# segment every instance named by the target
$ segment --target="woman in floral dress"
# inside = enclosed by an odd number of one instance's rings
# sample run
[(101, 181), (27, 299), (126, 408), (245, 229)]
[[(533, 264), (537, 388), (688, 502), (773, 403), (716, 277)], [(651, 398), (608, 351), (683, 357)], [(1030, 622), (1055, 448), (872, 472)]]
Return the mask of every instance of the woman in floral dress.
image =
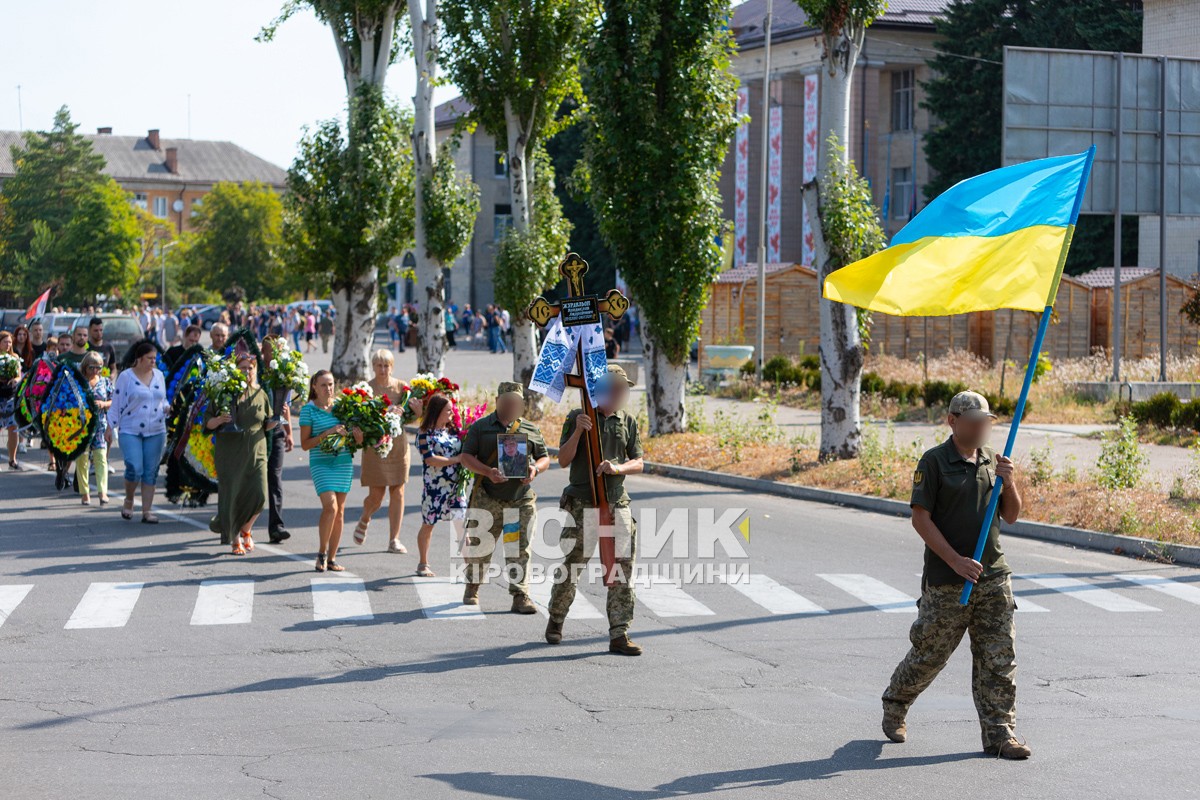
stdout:
[(76, 461), (77, 483), (82, 505), (90, 505), (90, 488), (91, 472), (93, 465), (100, 506), (108, 505), (108, 473), (107, 450), (109, 443), (107, 412), (110, 406), (114, 387), (109, 377), (104, 374), (104, 358), (98, 351), (89, 351), (80, 363), (80, 370), (93, 395), (98, 414), (95, 431), (89, 447)]
[(417, 439), (418, 448), (423, 461), (422, 523), (417, 535), (419, 558), (416, 574), (421, 577), (434, 577), (429, 562), (429, 551), (434, 524), (442, 520), (450, 520), (457, 534), (461, 539), (468, 492), (460, 490), (458, 483), (461, 441), (451, 427), (452, 409), (449, 397), (437, 392), (426, 399)]

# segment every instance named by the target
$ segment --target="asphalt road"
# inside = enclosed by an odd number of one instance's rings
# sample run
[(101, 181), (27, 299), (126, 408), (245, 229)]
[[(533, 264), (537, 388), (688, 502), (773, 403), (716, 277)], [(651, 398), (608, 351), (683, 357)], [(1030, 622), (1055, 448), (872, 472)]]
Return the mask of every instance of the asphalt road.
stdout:
[[(485, 586), (482, 614), (460, 614), (458, 587), (411, 578), (416, 556), (388, 554), (380, 517), (364, 547), (346, 546), (341, 560), (352, 574), (312, 584), (317, 507), (300, 453), (286, 461), (289, 544), (235, 559), (203, 529), (207, 511), (185, 508), (155, 527), (120, 521), (116, 506), (81, 508), (70, 494), (55, 495), (48, 473), (0, 474), (0, 769), (6, 796), (25, 798), (498, 798), (616, 800), (704, 796), (745, 798), (1014, 797), (1196, 797), (1195, 743), (1200, 739), (1200, 572), (1013, 538), (1005, 548), (1018, 578), (1019, 725), (1035, 752), (1028, 763), (1001, 762), (981, 755), (965, 645), (911, 713), (909, 743), (889, 744), (881, 737), (879, 695), (906, 646), (920, 566), (920, 542), (903, 519), (643, 476), (629, 480), (635, 506), (665, 514), (746, 508), (751, 534), (747, 557), (702, 557), (694, 524), (685, 556), (672, 560), (670, 543), (653, 563), (705, 564), (750, 574), (749, 584), (655, 582), (641, 590), (633, 635), (647, 650), (640, 659), (608, 655), (604, 619), (569, 619), (562, 646), (543, 644), (544, 617), (510, 615), (503, 585)], [(451, 569), (453, 534), (438, 530), (433, 567), (444, 575)], [(537, 484), (549, 510), (564, 480), (557, 466)], [(413, 548), (419, 495), (412, 483), (403, 540)], [(591, 584), (582, 590), (592, 609), (604, 610), (602, 590)], [(726, 531), (721, 539), (736, 552), (737, 534)], [(364, 490), (351, 494), (352, 519)], [(1169, 579), (1146, 587), (1133, 579)]]

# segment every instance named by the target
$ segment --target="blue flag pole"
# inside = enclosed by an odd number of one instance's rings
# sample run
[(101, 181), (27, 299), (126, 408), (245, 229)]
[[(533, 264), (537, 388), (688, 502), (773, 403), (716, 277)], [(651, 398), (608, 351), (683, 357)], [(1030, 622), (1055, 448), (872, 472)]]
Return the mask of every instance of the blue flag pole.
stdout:
[[(1047, 303), (1042, 313), (1026, 370), (1022, 387), (1009, 430), (1003, 454), (1005, 458), (1010, 458), (1040, 355), (1048, 325), (1053, 313), (1053, 304), (1070, 245), (1092, 166), (1096, 148), (1094, 144), (1088, 150), (1070, 219), (1068, 234), (1064, 242), (1057, 269), (1057, 275), (1047, 299)], [(998, 475), (995, 481), (975, 548), (973, 557), (975, 561), (981, 562), (991, 526), (996, 514), (1003, 487), (1003, 479)], [(974, 584), (965, 580), (960, 599), (960, 605), (968, 605)]]

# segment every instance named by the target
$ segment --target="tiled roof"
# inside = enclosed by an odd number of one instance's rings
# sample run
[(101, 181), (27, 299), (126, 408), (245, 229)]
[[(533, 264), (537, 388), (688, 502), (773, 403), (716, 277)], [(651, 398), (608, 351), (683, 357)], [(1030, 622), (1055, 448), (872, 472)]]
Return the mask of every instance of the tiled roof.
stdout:
[[(883, 27), (911, 27), (932, 29), (934, 19), (950, 5), (950, 0), (890, 0), (886, 11), (873, 25)], [(763, 39), (762, 23), (766, 12), (767, 0), (748, 0), (734, 8), (731, 26), (734, 32), (738, 46), (743, 48), (761, 46)], [(815, 29), (809, 25), (805, 13), (791, 0), (773, 0), (773, 31), (772, 42), (788, 40), (815, 33)]]
[[(730, 268), (719, 274), (716, 279), (716, 283), (741, 283), (748, 280), (756, 280), (758, 275), (758, 263), (748, 263), (742, 266)], [(792, 263), (766, 263), (766, 272), (768, 276), (780, 272), (788, 270), (800, 265)]]
[[(1083, 274), (1075, 276), (1075, 279), (1091, 288), (1112, 288), (1114, 280), (1114, 269), (1110, 267), (1098, 268)], [(1123, 266), (1121, 270), (1121, 281), (1122, 285), (1147, 276), (1157, 274), (1158, 270), (1154, 268), (1143, 267)]]
[[(232, 142), (184, 139), (160, 139), (160, 149), (154, 150), (145, 136), (125, 136), (106, 134), (83, 134), (91, 141), (94, 151), (104, 157), (106, 162), (104, 172), (119, 181), (159, 181), (177, 184), (182, 182), (213, 183), (224, 181), (240, 182), (259, 181), (281, 188), (285, 185), (286, 173), (284, 169), (253, 154)], [(11, 146), (24, 147), (24, 134), (16, 131), (0, 131), (0, 177), (14, 174)], [(178, 148), (178, 174), (169, 173), (165, 164), (165, 154), (168, 147)]]
[(461, 117), (470, 113), (473, 109), (473, 105), (460, 96), (435, 106), (435, 127), (439, 128), (452, 125)]

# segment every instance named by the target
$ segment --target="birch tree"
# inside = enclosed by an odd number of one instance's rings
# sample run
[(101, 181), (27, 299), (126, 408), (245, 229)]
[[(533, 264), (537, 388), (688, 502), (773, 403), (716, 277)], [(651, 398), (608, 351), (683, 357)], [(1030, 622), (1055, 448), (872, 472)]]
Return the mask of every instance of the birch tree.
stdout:
[[(337, 311), (332, 370), (339, 380), (359, 380), (368, 377), (369, 352), (374, 337), (379, 271), (403, 249), (402, 237), (395, 236), (399, 222), (393, 194), (382, 185), (378, 166), (391, 160), (377, 148), (392, 146), (387, 134), (395, 125), (387, 120), (383, 92), (387, 72), (398, 52), (397, 29), (404, 10), (403, 0), (287, 0), (278, 17), (260, 32), (259, 41), (271, 41), (281, 23), (308, 9), (330, 29), (343, 71), (348, 109), (344, 157), (330, 151), (336, 137), (340, 142), (340, 133), (322, 126), (324, 136), (311, 140), (310, 152), (298, 159), (296, 178), (315, 191), (326, 189), (340, 193), (340, 199), (327, 205), (346, 208), (345, 197), (358, 197), (362, 202), (352, 217), (322, 219), (322, 228), (304, 232), (329, 241), (308, 240), (313, 247), (334, 248), (330, 255), (332, 298)], [(337, 164), (338, 184), (322, 183), (322, 174), (305, 166)], [(418, 207), (421, 193), (415, 192)]]
[[(826, 143), (824, 157), (829, 174), (844, 174), (850, 168), (845, 149), (828, 147), (828, 141), (845, 142), (849, 139), (851, 77), (864, 40), (866, 28), (887, 8), (886, 0), (796, 0), (812, 25), (820, 29), (823, 48), (823, 63), (819, 105), (820, 141)], [(854, 307), (822, 298), (819, 305), (822, 411), (820, 453), (824, 458), (848, 458), (857, 456), (861, 442), (860, 383), (864, 353)], [(830, 229), (822, 228), (823, 220), (834, 216), (821, 205), (830, 201), (830, 193), (815, 191), (820, 203), (809, 203), (813, 231), (820, 231), (824, 240), (830, 240)], [(817, 253), (819, 279), (821, 284), (835, 267), (827, 246)]]
[(585, 153), (593, 208), (638, 310), (646, 352), (646, 383), (651, 434), (685, 430), (685, 378), (690, 346), (699, 333), (700, 315), (723, 259), (716, 239), (723, 231), (717, 185), (720, 169), (737, 123), (734, 101), (736, 81), (729, 71), (734, 44), (728, 25), (729, 4), (720, 0), (604, 0), (599, 35), (587, 56), (590, 134)]
[[(565, 100), (582, 98), (579, 76), (580, 54), (595, 21), (595, 0), (443, 0), (442, 19), (446, 31), (447, 73), (473, 107), (470, 119), (479, 124), (505, 148), (514, 233), (526, 238), (541, 229), (535, 223), (534, 154), (545, 140), (571, 121), (557, 116)], [(544, 244), (528, 242), (510, 249), (506, 259), (498, 259), (496, 281), (510, 288), (505, 298), (496, 297), (512, 311), (513, 379), (527, 385), (536, 362), (534, 326), (523, 313), (528, 304), (558, 280), (556, 261), (548, 270), (543, 263), (522, 264), (519, 258), (546, 250)], [(558, 202), (551, 191), (536, 202)], [(499, 274), (504, 268), (517, 270), (513, 277)], [(546, 218), (559, 218), (559, 209), (549, 210)]]

